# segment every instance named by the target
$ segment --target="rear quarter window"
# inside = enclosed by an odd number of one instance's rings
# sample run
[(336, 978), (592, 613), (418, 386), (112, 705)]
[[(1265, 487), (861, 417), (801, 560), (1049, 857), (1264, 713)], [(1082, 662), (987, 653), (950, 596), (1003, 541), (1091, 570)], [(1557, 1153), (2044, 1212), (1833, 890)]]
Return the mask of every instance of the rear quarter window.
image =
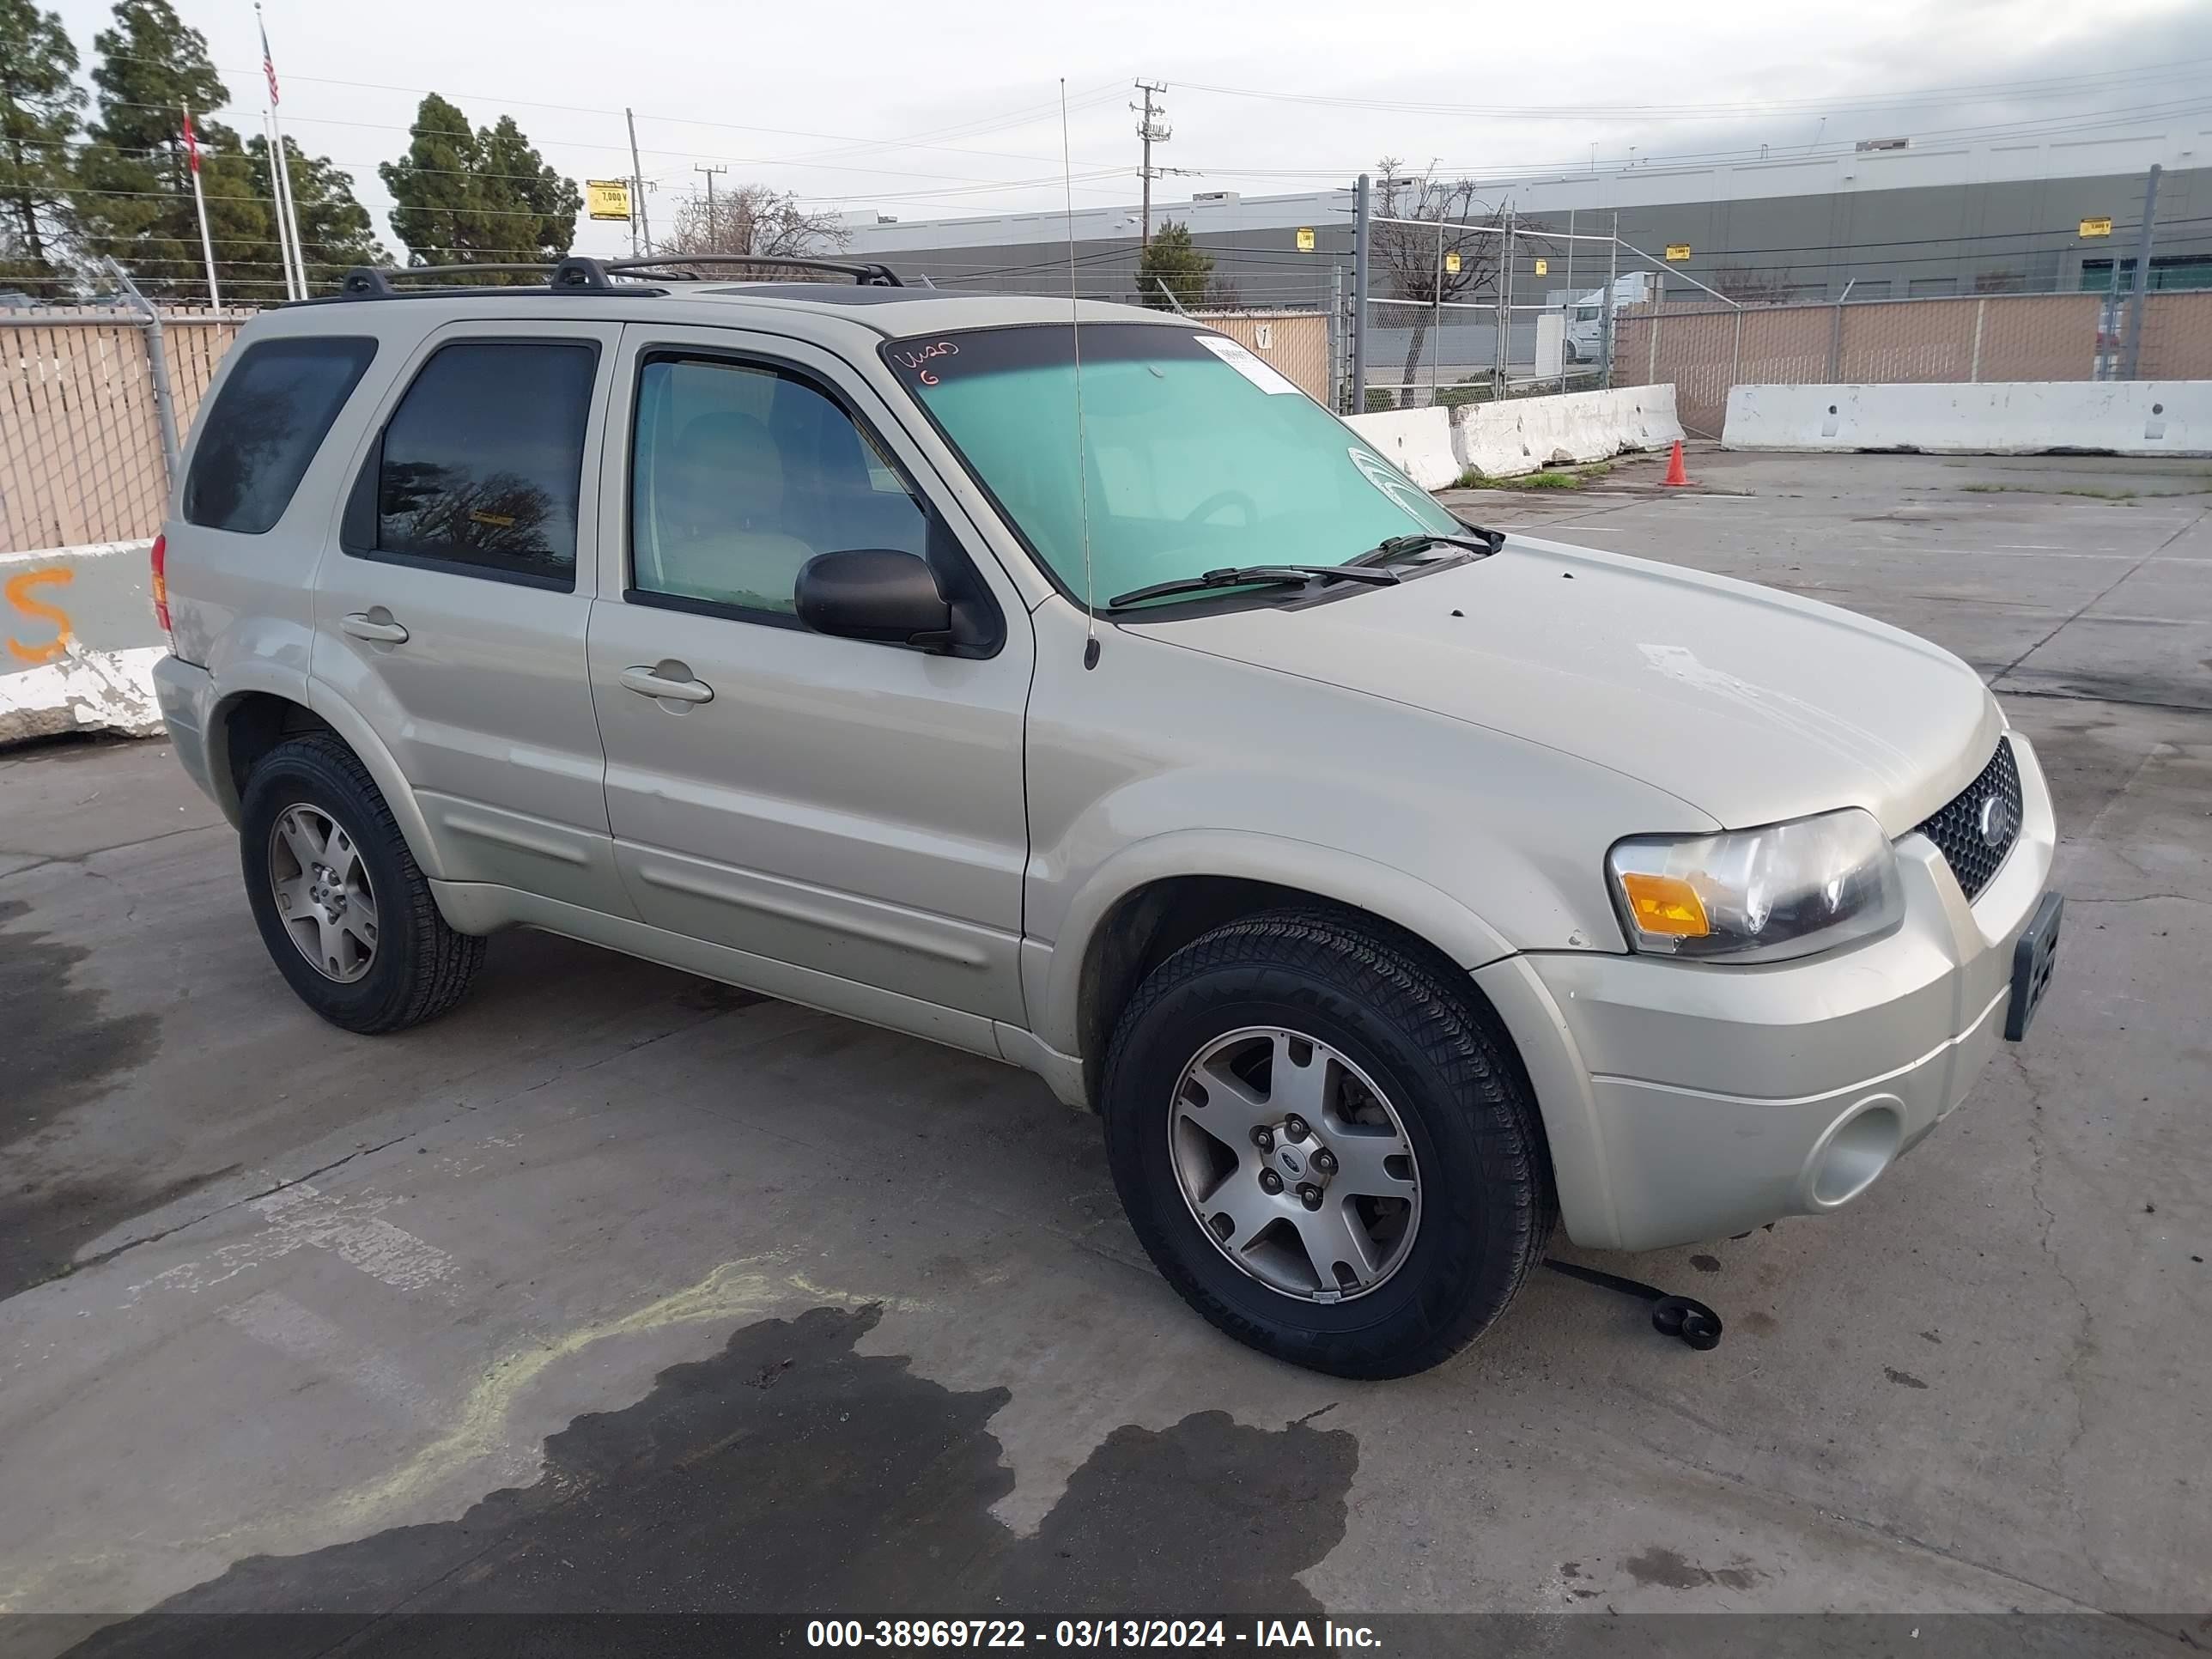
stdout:
[(246, 534), (264, 533), (280, 520), (329, 429), (374, 356), (377, 343), (363, 337), (310, 337), (263, 341), (247, 346), (228, 375), (205, 420), (185, 484), (183, 517), (195, 526)]

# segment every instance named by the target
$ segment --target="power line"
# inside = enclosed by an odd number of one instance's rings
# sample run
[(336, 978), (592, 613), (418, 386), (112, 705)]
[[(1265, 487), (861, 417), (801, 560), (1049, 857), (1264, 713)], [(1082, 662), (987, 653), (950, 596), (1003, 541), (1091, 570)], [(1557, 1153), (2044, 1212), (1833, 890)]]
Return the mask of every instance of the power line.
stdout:
[(1606, 103), (1517, 106), (1492, 102), (1467, 104), (1297, 93), (1185, 82), (1188, 90), (1302, 105), (1395, 112), (1532, 119), (1711, 119), (1762, 114), (1869, 112), (2050, 94), (2053, 89), (2071, 87), (2084, 91), (2113, 91), (2130, 80), (2200, 80), (2212, 58), (2201, 58), (2036, 80), (1978, 83), (1888, 94), (1802, 99), (1759, 99), (1706, 103)]

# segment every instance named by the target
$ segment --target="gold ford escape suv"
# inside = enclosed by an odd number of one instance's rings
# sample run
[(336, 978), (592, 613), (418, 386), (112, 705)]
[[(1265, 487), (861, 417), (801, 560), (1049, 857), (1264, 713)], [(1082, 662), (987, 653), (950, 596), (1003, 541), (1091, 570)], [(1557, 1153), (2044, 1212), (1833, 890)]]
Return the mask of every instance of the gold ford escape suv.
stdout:
[(249, 904), (276, 967), (311, 1008), (349, 1031), (393, 1032), (452, 1008), (498, 930), (544, 929), (1030, 1068), (1067, 1103), (1097, 1110), (1128, 1218), (1163, 1273), (1223, 1330), (1299, 1364), (1371, 1377), (1431, 1366), (1497, 1320), (1560, 1224), (1578, 1245), (1640, 1251), (1845, 1207), (1959, 1103), (1999, 1041), (2025, 1032), (2057, 939), (2052, 807), (2033, 753), (1967, 665), (1896, 629), (1735, 580), (1464, 525), (1255, 353), (1191, 320), (1121, 306), (915, 289), (878, 266), (820, 264), (811, 280), (722, 282), (655, 267), (569, 259), (533, 287), (395, 287), (399, 273), (356, 272), (341, 295), (266, 313), (240, 334), (198, 418), (155, 565), (173, 645), (157, 677), (178, 758), (238, 827)]

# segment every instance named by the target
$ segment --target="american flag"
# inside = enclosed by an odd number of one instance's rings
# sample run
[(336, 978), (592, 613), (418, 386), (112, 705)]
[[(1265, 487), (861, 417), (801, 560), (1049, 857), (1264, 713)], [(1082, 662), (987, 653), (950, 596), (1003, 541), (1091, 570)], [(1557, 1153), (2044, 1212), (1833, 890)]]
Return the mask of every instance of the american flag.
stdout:
[(273, 107), (280, 102), (278, 82), (266, 33), (265, 22), (259, 17), (259, 9), (257, 5), (257, 22), (259, 29), (264, 55), (264, 69), (267, 82), (270, 103)]
[(200, 171), (200, 156), (192, 121), (187, 107), (183, 112), (183, 137), (187, 150), (190, 170), (196, 174)]

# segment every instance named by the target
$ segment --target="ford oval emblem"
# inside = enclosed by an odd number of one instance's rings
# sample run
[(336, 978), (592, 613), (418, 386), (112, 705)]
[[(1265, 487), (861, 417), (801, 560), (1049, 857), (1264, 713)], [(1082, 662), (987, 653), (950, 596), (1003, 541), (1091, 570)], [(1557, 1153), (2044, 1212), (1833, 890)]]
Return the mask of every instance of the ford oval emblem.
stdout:
[(1279, 1160), (1285, 1170), (1292, 1176), (1302, 1174), (1302, 1163), (1297, 1153), (1288, 1147), (1283, 1147), (1278, 1152)]
[(2003, 848), (2017, 828), (2017, 813), (2008, 800), (2002, 795), (1990, 795), (1983, 799), (1978, 811), (1978, 828), (1980, 837), (1986, 847), (1993, 851)]

